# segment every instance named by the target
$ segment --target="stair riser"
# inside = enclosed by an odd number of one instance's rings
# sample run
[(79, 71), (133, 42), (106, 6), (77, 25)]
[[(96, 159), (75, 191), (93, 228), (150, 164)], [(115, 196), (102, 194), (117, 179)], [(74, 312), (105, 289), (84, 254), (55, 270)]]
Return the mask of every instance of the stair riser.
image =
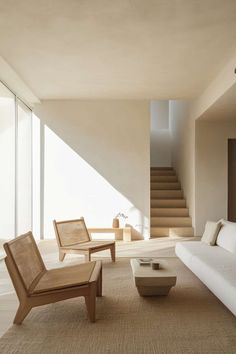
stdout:
[(151, 183), (156, 183), (160, 182), (158, 183), (163, 182), (165, 183), (170, 182), (178, 182), (177, 176), (151, 176)]
[(182, 227), (191, 226), (191, 218), (189, 217), (151, 217), (151, 227)]
[(186, 208), (151, 208), (151, 217), (188, 217), (188, 209)]
[(151, 183), (151, 190), (181, 190), (181, 188), (180, 183), (176, 182), (169, 182), (165, 183), (161, 182), (162, 183)]
[(194, 236), (194, 231), (192, 227), (178, 227), (174, 228), (162, 227), (154, 227), (152, 228), (151, 229), (151, 238), (160, 237), (166, 237), (173, 236), (171, 237), (177, 236), (181, 237)]
[(151, 176), (174, 176), (176, 175), (175, 172), (170, 170), (171, 171), (154, 170), (152, 171), (151, 172)]
[(173, 172), (173, 167), (151, 167), (150, 169), (151, 171), (156, 170), (172, 170)]
[(152, 200), (151, 201), (151, 208), (185, 208), (186, 206), (186, 201), (183, 199), (154, 199)]
[(152, 191), (151, 192), (151, 199), (179, 199), (183, 198), (183, 192), (180, 190), (154, 190)]

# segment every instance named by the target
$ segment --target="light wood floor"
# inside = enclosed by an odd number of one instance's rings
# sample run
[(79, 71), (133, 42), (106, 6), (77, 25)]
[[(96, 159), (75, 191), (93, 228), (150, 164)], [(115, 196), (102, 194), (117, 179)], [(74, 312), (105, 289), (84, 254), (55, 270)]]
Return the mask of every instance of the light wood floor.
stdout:
[[(176, 243), (180, 241), (193, 239), (195, 238), (169, 238), (165, 237), (165, 238), (128, 242), (118, 241), (116, 244), (116, 253), (117, 257), (142, 257), (149, 256), (156, 257), (175, 256), (174, 249)], [(5, 262), (1, 259), (0, 264), (0, 335), (1, 337), (11, 325), (18, 305), (18, 301), (16, 296), (5, 266)], [(58, 252), (56, 242), (55, 240), (47, 240), (39, 242), (39, 248), (47, 268), (51, 268), (68, 265), (74, 263), (83, 262), (83, 256), (77, 255), (67, 255), (64, 262), (62, 263), (58, 261)], [(103, 251), (91, 257), (95, 259), (103, 257), (109, 257), (107, 260), (108, 262), (110, 257), (109, 251)]]

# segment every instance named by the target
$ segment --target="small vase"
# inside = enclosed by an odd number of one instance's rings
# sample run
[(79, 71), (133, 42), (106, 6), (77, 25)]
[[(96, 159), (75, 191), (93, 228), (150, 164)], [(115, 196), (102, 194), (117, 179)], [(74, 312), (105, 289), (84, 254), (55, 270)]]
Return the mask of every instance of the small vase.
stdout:
[(119, 228), (119, 219), (118, 218), (114, 218), (113, 220), (112, 227), (115, 228)]

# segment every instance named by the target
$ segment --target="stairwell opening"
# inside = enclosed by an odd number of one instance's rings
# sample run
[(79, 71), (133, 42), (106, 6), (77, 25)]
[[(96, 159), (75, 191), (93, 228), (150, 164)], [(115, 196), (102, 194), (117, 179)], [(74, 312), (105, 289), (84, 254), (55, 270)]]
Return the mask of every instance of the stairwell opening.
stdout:
[(181, 185), (175, 172), (171, 165), (171, 157), (172, 153), (171, 144), (171, 134), (169, 122), (169, 101), (165, 100), (159, 100), (157, 101), (151, 101), (150, 108), (151, 119), (150, 146), (150, 159), (151, 163), (150, 172), (150, 231), (150, 237), (153, 238), (160, 237), (193, 236), (192, 222), (186, 203)]

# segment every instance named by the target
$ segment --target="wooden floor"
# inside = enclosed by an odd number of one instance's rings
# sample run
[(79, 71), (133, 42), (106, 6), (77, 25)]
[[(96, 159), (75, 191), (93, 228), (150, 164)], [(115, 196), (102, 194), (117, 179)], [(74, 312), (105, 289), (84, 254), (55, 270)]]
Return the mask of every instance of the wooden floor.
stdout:
[[(174, 250), (175, 243), (180, 241), (193, 239), (195, 238), (166, 238), (155, 239), (129, 242), (118, 241), (116, 244), (116, 251), (117, 257), (142, 257), (146, 256), (157, 257), (164, 257), (168, 254), (175, 255)], [(0, 335), (1, 337), (11, 325), (18, 305), (18, 300), (16, 296), (3, 260), (1, 260), (0, 263)], [(47, 268), (53, 268), (61, 266), (69, 265), (74, 263), (83, 262), (83, 256), (77, 255), (67, 255), (63, 263), (58, 262), (58, 254), (56, 242), (55, 240), (48, 240), (39, 242), (39, 248)], [(98, 260), (102, 257), (107, 257), (105, 261), (110, 261), (110, 255), (108, 250), (96, 254), (93, 258)]]

